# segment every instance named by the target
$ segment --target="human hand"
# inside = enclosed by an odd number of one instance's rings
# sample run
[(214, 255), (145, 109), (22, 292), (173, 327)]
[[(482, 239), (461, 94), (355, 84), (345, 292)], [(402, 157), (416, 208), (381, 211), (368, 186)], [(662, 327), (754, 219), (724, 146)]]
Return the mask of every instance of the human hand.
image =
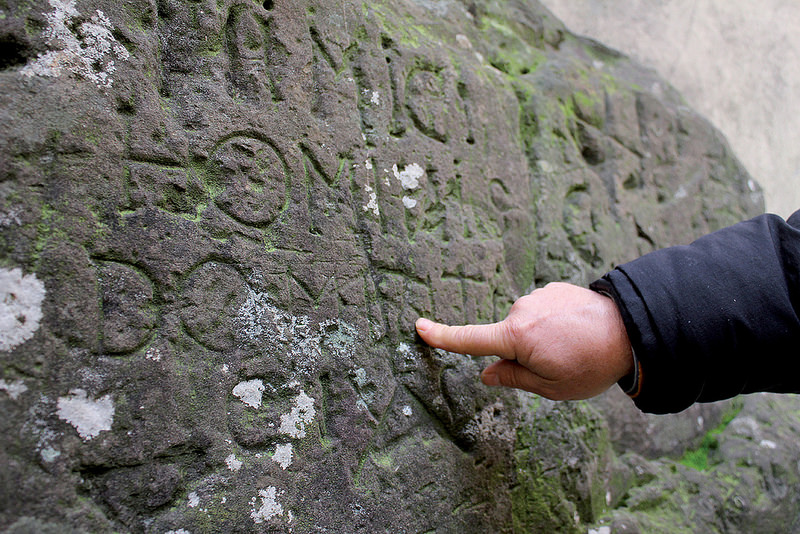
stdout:
[(522, 389), (555, 400), (583, 399), (598, 395), (634, 370), (632, 350), (620, 313), (612, 299), (588, 289), (565, 283), (551, 283), (517, 300), (504, 320), (497, 323), (484, 325), (448, 326), (420, 318), (415, 322), (419, 336), (431, 346), (449, 351), (478, 356), (495, 355), (502, 359), (487, 366), (480, 377), (486, 385), (495, 386), (500, 385)]

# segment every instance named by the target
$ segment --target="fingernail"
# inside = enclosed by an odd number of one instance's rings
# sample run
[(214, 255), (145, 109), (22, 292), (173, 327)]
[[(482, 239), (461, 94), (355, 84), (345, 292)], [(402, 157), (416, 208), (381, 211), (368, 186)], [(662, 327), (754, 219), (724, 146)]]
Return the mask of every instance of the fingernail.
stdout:
[(434, 323), (428, 319), (422, 318), (418, 318), (415, 323), (416, 328), (418, 332), (423, 332), (428, 330), (432, 327)]
[(498, 375), (493, 372), (484, 372), (481, 377), (484, 384), (490, 386), (500, 386)]

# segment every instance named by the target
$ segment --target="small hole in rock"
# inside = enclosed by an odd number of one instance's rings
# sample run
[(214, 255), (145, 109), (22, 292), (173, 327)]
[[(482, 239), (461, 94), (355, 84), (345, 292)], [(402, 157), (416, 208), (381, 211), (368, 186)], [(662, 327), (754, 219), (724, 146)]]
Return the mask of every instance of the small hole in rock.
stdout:
[(263, 8), (268, 11), (273, 9), (273, 1), (271, 0), (265, 0), (263, 3)]
[(5, 36), (0, 39), (0, 70), (4, 70), (15, 66), (24, 65), (27, 61), (28, 47), (15, 36)]

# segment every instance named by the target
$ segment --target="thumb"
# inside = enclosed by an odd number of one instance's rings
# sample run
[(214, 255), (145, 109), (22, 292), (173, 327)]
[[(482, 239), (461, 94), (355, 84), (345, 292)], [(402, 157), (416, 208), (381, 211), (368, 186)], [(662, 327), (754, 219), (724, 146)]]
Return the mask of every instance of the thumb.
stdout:
[(496, 355), (506, 359), (515, 359), (515, 353), (512, 340), (505, 322), (481, 325), (450, 326), (434, 322), (420, 317), (416, 322), (417, 331), (424, 341), (431, 346), (453, 352), (478, 356)]
[(481, 377), (483, 383), (489, 386), (502, 386), (520, 389), (544, 396), (552, 399), (555, 393), (552, 387), (554, 383), (545, 379), (534, 373), (527, 368), (515, 361), (500, 360), (492, 363), (482, 372)]

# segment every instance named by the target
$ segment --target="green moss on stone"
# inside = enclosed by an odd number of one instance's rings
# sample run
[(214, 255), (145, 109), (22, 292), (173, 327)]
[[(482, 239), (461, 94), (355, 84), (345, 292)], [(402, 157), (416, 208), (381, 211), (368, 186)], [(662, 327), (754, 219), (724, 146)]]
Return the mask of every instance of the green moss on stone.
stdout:
[(741, 400), (733, 403), (729, 411), (724, 415), (720, 424), (705, 435), (697, 448), (687, 451), (680, 460), (681, 464), (699, 471), (703, 471), (707, 470), (712, 466), (711, 461), (712, 454), (718, 447), (718, 437), (738, 414), (744, 406)]
[(35, 263), (47, 245), (52, 239), (57, 238), (67, 241), (69, 237), (65, 228), (63, 214), (49, 204), (43, 204), (40, 216), (37, 226), (36, 237), (32, 258)]
[(403, 47), (417, 49), (421, 47), (424, 41), (433, 41), (432, 36), (427, 28), (417, 23), (410, 17), (397, 17), (396, 8), (389, 7), (387, 12), (384, 11), (385, 7), (377, 3), (369, 5), (368, 11), (373, 14), (384, 31), (391, 36), (394, 41)]
[(515, 532), (581, 532), (574, 519), (574, 507), (564, 493), (557, 476), (546, 476), (539, 472), (533, 472), (527, 469), (517, 469), (517, 485), (511, 490), (512, 508), (512, 519)]
[(488, 61), (493, 66), (507, 75), (514, 77), (525, 75), (535, 71), (545, 60), (545, 56), (542, 51), (530, 46), (521, 39), (506, 22), (485, 16), (483, 30), (493, 37), (489, 41), (496, 44), (489, 53)]

